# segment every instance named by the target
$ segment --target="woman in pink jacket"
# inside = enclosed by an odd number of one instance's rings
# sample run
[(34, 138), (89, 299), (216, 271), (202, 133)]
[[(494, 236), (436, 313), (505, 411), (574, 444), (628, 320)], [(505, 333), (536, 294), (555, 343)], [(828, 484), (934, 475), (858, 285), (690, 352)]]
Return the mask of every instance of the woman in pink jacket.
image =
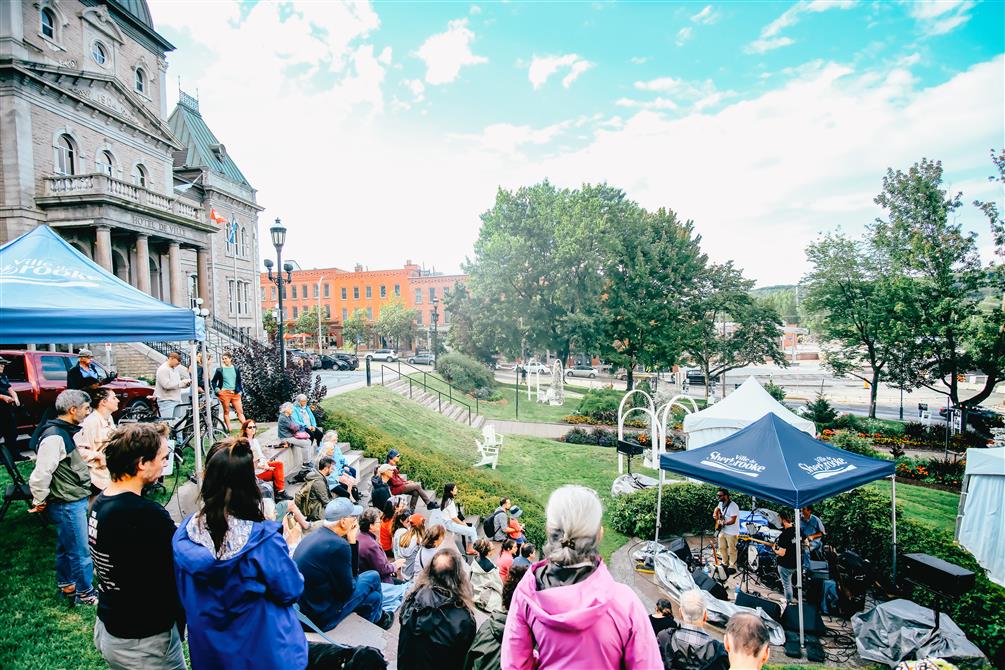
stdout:
[(633, 591), (627, 586), (614, 581), (599, 555), (599, 546), (602, 535), (602, 505), (595, 491), (581, 486), (563, 486), (550, 496), (547, 506), (547, 540), (542, 553), (546, 560), (536, 563), (520, 582), (513, 596), (503, 636), (501, 670), (560, 670), (569, 669), (612, 670), (662, 670), (663, 666), (657, 642), (644, 607)]

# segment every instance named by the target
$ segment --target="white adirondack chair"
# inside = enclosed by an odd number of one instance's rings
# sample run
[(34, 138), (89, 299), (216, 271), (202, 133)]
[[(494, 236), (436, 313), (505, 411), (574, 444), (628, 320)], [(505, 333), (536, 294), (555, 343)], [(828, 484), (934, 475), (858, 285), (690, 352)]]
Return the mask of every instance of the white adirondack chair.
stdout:
[(487, 424), (482, 428), (483, 440), (475, 440), (481, 459), (473, 467), (477, 467), (485, 465), (490, 465), (492, 469), (496, 469), (500, 450), (503, 444), (503, 436), (499, 435), (495, 432), (494, 424)]

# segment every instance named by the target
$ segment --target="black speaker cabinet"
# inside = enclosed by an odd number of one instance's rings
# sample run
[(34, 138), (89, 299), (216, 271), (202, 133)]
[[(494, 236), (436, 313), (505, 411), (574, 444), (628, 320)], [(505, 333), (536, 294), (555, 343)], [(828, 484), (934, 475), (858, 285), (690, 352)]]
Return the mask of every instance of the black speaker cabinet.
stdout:
[(903, 575), (906, 579), (940, 594), (951, 597), (962, 595), (971, 590), (975, 584), (975, 576), (973, 572), (956, 565), (930, 555), (921, 553), (912, 553), (903, 555)]
[[(803, 621), (804, 633), (809, 634), (820, 635), (825, 633), (826, 629), (816, 606), (804, 603), (803, 608)], [(798, 633), (799, 627), (798, 604), (794, 604), (786, 607), (782, 615), (781, 623), (784, 629), (788, 631), (793, 631)]]
[(782, 613), (781, 606), (776, 602), (751, 594), (749, 594), (741, 590), (737, 594), (735, 601), (735, 605), (753, 608), (759, 607), (775, 621), (781, 621)]

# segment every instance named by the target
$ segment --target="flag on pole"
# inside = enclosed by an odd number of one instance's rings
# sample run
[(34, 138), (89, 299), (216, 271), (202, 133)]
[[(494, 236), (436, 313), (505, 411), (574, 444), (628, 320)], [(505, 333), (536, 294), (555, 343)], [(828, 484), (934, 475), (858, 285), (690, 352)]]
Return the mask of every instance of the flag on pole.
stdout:
[(237, 240), (237, 232), (238, 226), (237, 222), (236, 217), (231, 219), (227, 229), (227, 244), (236, 244)]
[(217, 213), (215, 209), (211, 209), (210, 214), (210, 219), (218, 224), (223, 224), (227, 223), (226, 218), (218, 213)]

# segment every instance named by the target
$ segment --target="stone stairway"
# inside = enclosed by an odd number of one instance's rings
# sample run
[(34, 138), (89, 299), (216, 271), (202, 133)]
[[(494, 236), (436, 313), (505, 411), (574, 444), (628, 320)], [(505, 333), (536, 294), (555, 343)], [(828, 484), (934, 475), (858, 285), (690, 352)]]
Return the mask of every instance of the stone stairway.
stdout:
[(451, 402), (447, 396), (442, 396), (424, 389), (420, 384), (412, 383), (411, 388), (407, 378), (402, 377), (388, 383), (384, 387), (402, 396), (407, 397), (425, 407), (441, 414), (458, 423), (480, 429), (485, 422), (485, 416), (476, 414), (474, 406), (469, 408), (456, 402)]

